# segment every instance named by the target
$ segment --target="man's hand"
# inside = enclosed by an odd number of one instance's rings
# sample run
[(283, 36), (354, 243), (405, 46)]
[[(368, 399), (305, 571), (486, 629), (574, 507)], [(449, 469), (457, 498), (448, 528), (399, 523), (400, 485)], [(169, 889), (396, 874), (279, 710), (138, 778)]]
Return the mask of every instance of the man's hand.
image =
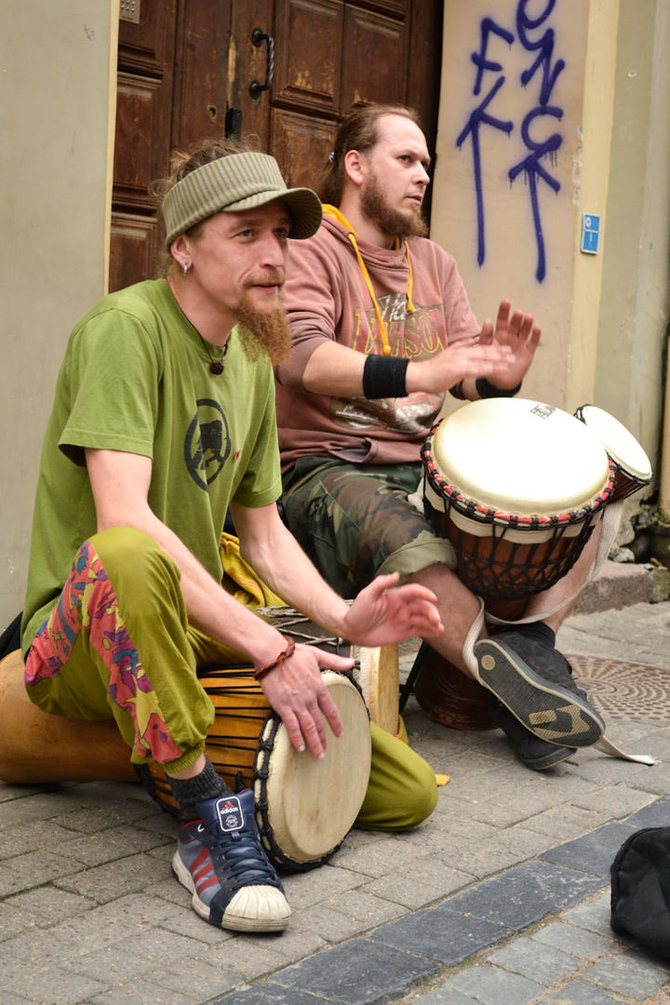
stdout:
[(417, 584), (408, 584), (397, 588), (398, 573), (379, 576), (360, 592), (348, 610), (344, 620), (343, 635), (348, 641), (360, 645), (372, 647), (402, 641), (413, 636), (434, 637), (444, 631), (435, 603), (437, 598), (430, 590)]
[(406, 384), (407, 392), (441, 393), (469, 378), (486, 377), (493, 383), (498, 384), (500, 379), (506, 379), (509, 369), (514, 363), (513, 350), (506, 344), (493, 343), (490, 333), (486, 344), (482, 344), (480, 336), (461, 340), (449, 345), (438, 353), (427, 358), (410, 362), (406, 372)]
[(541, 328), (535, 324), (533, 316), (516, 311), (510, 317), (511, 305), (507, 299), (500, 302), (495, 328), (489, 318), (484, 322), (479, 342), (481, 346), (495, 345), (508, 347), (511, 353), (505, 368), (492, 376), (482, 372), (476, 376), (486, 376), (494, 386), (503, 390), (509, 390), (518, 386), (523, 380), (533, 360), (535, 352), (540, 342)]
[(279, 666), (265, 675), (260, 682), (266, 697), (285, 725), (290, 740), (296, 751), (303, 752), (306, 746), (317, 759), (322, 758), (326, 747), (326, 735), (324, 717), (335, 736), (341, 736), (344, 730), (337, 706), (323, 681), (320, 669), (331, 669), (339, 672), (353, 668), (353, 660), (328, 653), (313, 646), (296, 645), (294, 653)]

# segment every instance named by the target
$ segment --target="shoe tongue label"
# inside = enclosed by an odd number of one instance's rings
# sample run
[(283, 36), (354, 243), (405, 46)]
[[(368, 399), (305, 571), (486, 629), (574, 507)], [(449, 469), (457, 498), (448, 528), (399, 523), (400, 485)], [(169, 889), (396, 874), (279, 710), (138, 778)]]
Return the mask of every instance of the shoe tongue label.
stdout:
[(242, 829), (244, 825), (244, 813), (239, 798), (233, 795), (218, 799), (216, 806), (216, 811), (219, 825), (222, 831), (227, 833)]

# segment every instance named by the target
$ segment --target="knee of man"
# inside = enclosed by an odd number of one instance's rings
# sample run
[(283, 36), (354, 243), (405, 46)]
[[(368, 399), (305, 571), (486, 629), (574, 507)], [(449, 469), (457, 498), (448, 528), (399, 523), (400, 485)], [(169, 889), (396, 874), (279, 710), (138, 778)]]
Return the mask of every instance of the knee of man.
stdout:
[(124, 576), (131, 581), (148, 583), (151, 579), (158, 577), (162, 582), (179, 583), (179, 572), (177, 566), (148, 533), (133, 527), (119, 526), (102, 531), (89, 538), (89, 543), (100, 560), (110, 580), (115, 583)]
[(363, 829), (402, 831), (415, 828), (435, 810), (438, 796), (434, 772), (430, 765), (406, 744), (380, 729), (375, 723), (371, 723), (373, 752), (369, 786), (357, 823)]

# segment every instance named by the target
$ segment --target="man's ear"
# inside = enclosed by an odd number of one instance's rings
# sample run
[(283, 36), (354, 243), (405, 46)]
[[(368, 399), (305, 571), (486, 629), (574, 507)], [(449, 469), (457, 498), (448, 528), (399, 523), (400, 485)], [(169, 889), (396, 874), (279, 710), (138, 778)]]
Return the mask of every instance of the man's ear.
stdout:
[(345, 155), (343, 161), (344, 170), (347, 177), (354, 185), (362, 185), (365, 175), (365, 160), (363, 155), (357, 150), (349, 150)]
[(170, 252), (173, 258), (178, 261), (184, 257), (190, 257), (191, 250), (189, 241), (185, 234), (182, 233), (174, 239), (170, 246)]

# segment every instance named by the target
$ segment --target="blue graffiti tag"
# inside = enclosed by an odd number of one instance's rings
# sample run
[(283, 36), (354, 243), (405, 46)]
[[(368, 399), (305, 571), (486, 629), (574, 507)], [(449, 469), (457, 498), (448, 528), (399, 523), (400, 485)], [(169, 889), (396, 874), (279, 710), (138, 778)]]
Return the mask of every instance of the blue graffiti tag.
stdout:
[[(543, 181), (557, 194), (560, 190), (560, 182), (547, 170), (546, 161), (555, 162), (556, 154), (564, 139), (558, 131), (543, 139), (531, 136), (531, 126), (539, 120), (547, 118), (562, 119), (563, 109), (549, 102), (557, 80), (566, 65), (563, 59), (554, 60), (555, 32), (549, 26), (539, 38), (532, 34), (545, 23), (554, 10), (556, 0), (548, 0), (543, 12), (533, 19), (527, 12), (528, 0), (518, 0), (515, 17), (516, 37), (525, 51), (537, 54), (533, 63), (520, 74), (520, 82), (524, 91), (539, 71), (539, 92), (536, 103), (523, 118), (519, 133), (529, 154), (507, 171), (511, 184), (522, 171), (527, 179), (537, 248), (536, 280), (541, 283), (546, 275), (546, 250), (540, 209), (539, 182)], [(509, 135), (515, 127), (512, 121), (497, 117), (487, 110), (506, 82), (502, 64), (489, 56), (489, 47), (492, 39), (497, 36), (511, 46), (516, 39), (513, 33), (486, 16), (480, 23), (480, 50), (471, 54), (471, 61), (477, 68), (472, 94), (476, 97), (481, 93), (485, 73), (491, 73), (499, 75), (485, 97), (472, 112), (456, 140), (459, 149), (469, 137), (472, 141), (473, 167), (477, 216), (477, 260), (480, 267), (485, 262), (485, 221), (481, 155), (480, 129), (483, 125), (492, 127)]]

